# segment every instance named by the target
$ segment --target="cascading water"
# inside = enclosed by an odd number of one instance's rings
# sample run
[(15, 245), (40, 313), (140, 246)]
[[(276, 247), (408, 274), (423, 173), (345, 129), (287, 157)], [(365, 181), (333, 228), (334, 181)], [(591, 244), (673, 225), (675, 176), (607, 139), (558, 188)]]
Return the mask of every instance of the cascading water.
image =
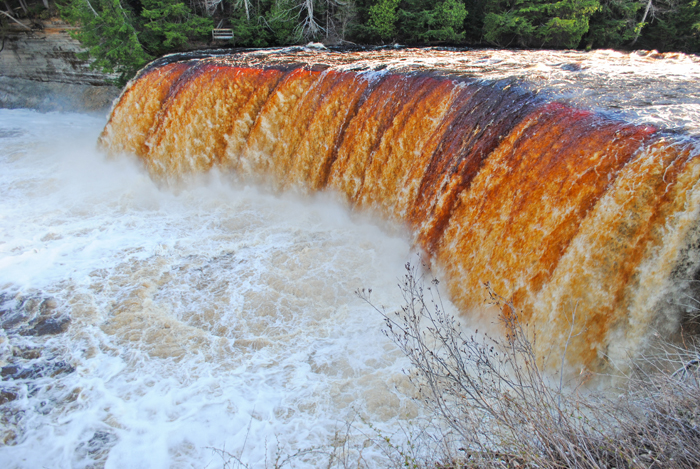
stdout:
[(700, 161), (697, 140), (677, 137), (645, 123), (625, 123), (602, 113), (582, 109), (525, 91), (511, 80), (483, 81), (461, 75), (458, 65), (447, 72), (404, 63), (411, 54), (383, 52), (380, 61), (371, 54), (302, 54), (250, 54), (165, 61), (146, 70), (124, 93), (102, 135), (100, 143), (111, 151), (137, 154), (155, 178), (168, 181), (216, 167), (245, 179), (264, 181), (279, 190), (333, 191), (355, 209), (373, 211), (388, 219), (409, 225), (415, 244), (431, 255), (446, 277), (450, 296), (467, 318), (491, 314), (483, 306), (483, 282), (490, 282), (495, 291), (511, 300), (539, 335), (539, 351), (563, 350), (574, 315), (576, 333), (566, 360), (579, 367), (602, 371), (610, 359), (617, 364), (642, 350), (652, 332), (671, 337), (680, 333), (693, 316), (677, 304), (690, 292), (697, 269)]
[[(168, 57), (148, 67), (125, 91), (108, 120), (82, 115), (0, 110), (0, 444), (1, 467), (220, 467), (239, 459), (250, 467), (271, 467), (276, 457), (291, 457), (296, 468), (325, 466), (335, 445), (354, 452), (354, 462), (384, 468), (387, 456), (365, 439), (387, 436), (399, 446), (423, 411), (411, 399), (417, 395), (402, 372), (407, 362), (381, 331), (382, 319), (352, 293), (371, 286), (375, 302), (391, 308), (402, 303), (395, 284), (415, 245), (433, 257), (465, 321), (492, 322), (494, 312), (484, 307), (482, 281), (515, 300), (537, 332), (541, 350), (557, 349), (575, 309), (578, 336), (566, 355), (571, 364), (594, 369), (642, 349), (651, 330), (673, 336), (692, 312), (678, 306), (692, 290), (697, 265), (698, 155), (696, 135), (700, 134), (700, 64), (696, 57), (646, 54), (480, 51), (380, 51), (337, 54), (297, 49), (212, 57)], [(140, 157), (107, 158), (93, 149), (98, 138), (103, 148)]]

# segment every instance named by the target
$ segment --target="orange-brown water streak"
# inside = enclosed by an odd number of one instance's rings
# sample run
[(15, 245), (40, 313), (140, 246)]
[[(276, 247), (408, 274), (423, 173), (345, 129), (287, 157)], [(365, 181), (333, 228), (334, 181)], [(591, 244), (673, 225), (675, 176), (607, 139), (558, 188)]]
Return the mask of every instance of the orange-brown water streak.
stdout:
[(468, 319), (493, 314), (483, 304), (483, 282), (488, 281), (499, 294), (511, 299), (537, 333), (540, 353), (562, 349), (572, 330), (575, 336), (567, 359), (571, 364), (596, 369), (644, 349), (653, 332), (661, 330), (667, 338), (678, 334), (688, 318), (687, 311), (672, 304), (688, 292), (699, 263), (693, 261), (700, 207), (700, 162), (696, 143), (669, 138), (651, 126), (627, 124), (558, 103), (548, 103), (505, 82), (485, 82), (428, 72), (389, 72), (309, 65), (250, 66), (209, 58), (150, 67), (126, 89), (101, 137), (101, 144), (111, 151), (138, 154), (155, 178), (174, 182), (185, 174), (203, 172), (215, 166), (284, 190), (292, 188), (306, 192), (328, 189), (340, 194), (351, 207), (374, 211), (411, 227), (416, 245), (434, 258), (447, 277), (450, 296)]

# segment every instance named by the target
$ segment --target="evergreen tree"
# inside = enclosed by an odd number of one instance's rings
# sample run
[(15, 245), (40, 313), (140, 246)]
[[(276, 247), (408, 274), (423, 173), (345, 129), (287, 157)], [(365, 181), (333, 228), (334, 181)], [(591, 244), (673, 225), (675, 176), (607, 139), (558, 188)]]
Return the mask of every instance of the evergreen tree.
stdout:
[(464, 21), (468, 13), (464, 4), (457, 0), (447, 0), (437, 4), (432, 11), (432, 15), (428, 23), (431, 29), (427, 31), (423, 36), (426, 40), (455, 41), (464, 39)]
[(312, 39), (334, 43), (348, 38), (359, 43), (396, 41), (412, 44), (485, 40), (503, 47), (577, 47), (581, 44), (591, 47), (638, 47), (652, 49), (700, 52), (700, 0), (436, 0), (288, 0), (57, 0), (62, 17), (81, 27), (74, 35), (87, 49), (93, 67), (118, 75), (118, 83), (123, 84), (151, 59), (157, 55), (193, 47), (193, 43), (207, 39), (214, 24), (210, 15), (228, 18), (234, 31), (233, 45), (260, 47), (303, 43)]
[(490, 0), (465, 0), (465, 7), (468, 12), (465, 22), (465, 36), (466, 40), (472, 43), (479, 43), (483, 42), (484, 26), (484, 19)]
[(501, 46), (542, 47), (556, 47), (573, 48), (577, 47), (583, 36), (588, 30), (590, 16), (600, 8), (599, 0), (562, 0), (558, 1), (538, 0), (496, 0), (487, 6), (487, 13), (484, 19), (484, 36), (486, 40)]
[(258, 0), (255, 2), (248, 0), (239, 0), (232, 4), (232, 8), (229, 19), (234, 33), (233, 44), (237, 46), (252, 47), (264, 47), (274, 44), (274, 39), (265, 17), (266, 12), (270, 10), (271, 0)]
[(401, 41), (412, 43), (423, 43), (433, 41), (458, 41), (464, 39), (464, 23), (467, 13), (464, 3), (458, 0), (446, 0), (436, 4), (428, 0), (403, 0), (398, 11), (399, 37)]
[(401, 0), (380, 0), (369, 8), (369, 20), (368, 22), (370, 30), (383, 41), (395, 39), (396, 35), (396, 24), (398, 17), (397, 8)]
[(280, 45), (285, 45), (297, 43), (303, 40), (296, 14), (297, 13), (295, 0), (273, 0), (272, 6), (266, 15), (268, 28), (270, 29), (275, 44)]
[(142, 25), (142, 31), (139, 37), (148, 51), (155, 55), (159, 55), (168, 52), (185, 48), (190, 42), (207, 38), (213, 29), (213, 23), (211, 19), (194, 15), (190, 9), (180, 0), (142, 0), (143, 8), (139, 19)]
[(105, 72), (118, 74), (117, 84), (121, 86), (153, 57), (145, 51), (134, 26), (135, 20), (134, 15), (131, 9), (122, 5), (119, 0), (68, 0), (68, 3), (56, 4), (65, 19), (82, 27), (71, 35), (79, 40), (88, 50), (82, 57), (86, 59), (92, 58), (91, 67)]
[(233, 44), (237, 46), (252, 47), (265, 47), (270, 45), (270, 32), (268, 27), (266, 26), (264, 17), (257, 15), (247, 19), (245, 13), (239, 10), (235, 10), (230, 19), (232, 28), (234, 32)]
[(357, 16), (354, 0), (258, 0), (254, 3), (250, 0), (239, 0), (234, 6), (231, 20), (234, 31), (234, 40), (236, 45), (259, 47), (270, 45), (285, 45), (320, 40), (333, 43), (343, 39), (350, 34)]
[(661, 51), (668, 51), (675, 50), (695, 53), (700, 52), (700, 0), (657, 0), (651, 4), (651, 12), (647, 17), (636, 46), (647, 49), (657, 49)]
[(642, 5), (638, 0), (601, 0), (601, 8), (591, 16), (588, 32), (584, 41), (588, 48), (596, 47), (597, 48), (602, 47), (609, 48), (620, 47), (630, 42), (634, 37), (636, 33), (638, 25), (636, 17)]

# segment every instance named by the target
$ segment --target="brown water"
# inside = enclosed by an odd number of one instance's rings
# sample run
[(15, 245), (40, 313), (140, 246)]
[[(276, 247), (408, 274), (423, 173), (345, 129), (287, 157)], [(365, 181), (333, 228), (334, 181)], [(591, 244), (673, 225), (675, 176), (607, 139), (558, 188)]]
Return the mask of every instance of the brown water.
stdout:
[[(293, 456), (294, 467), (325, 467), (334, 445), (347, 440), (349, 454), (379, 468), (388, 464), (380, 448), (363, 446), (366, 436), (380, 430), (387, 436), (410, 426), (421, 410), (412, 400), (415, 392), (401, 370), (409, 365), (382, 331), (382, 318), (353, 293), (359, 288), (372, 286), (377, 303), (392, 306), (402, 302), (395, 282), (412, 256), (406, 237), (398, 230), (392, 235), (323, 194), (313, 197), (277, 196), (257, 187), (233, 184), (215, 171), (174, 191), (160, 190), (133, 158), (108, 159), (94, 148), (106, 119), (76, 114), (45, 114), (24, 110), (0, 110), (0, 344), (0, 468), (75, 467), (139, 468), (230, 467), (232, 457), (220, 457), (215, 450), (225, 450), (252, 467), (268, 467), (275, 458)], [(402, 434), (394, 436), (395, 444), (406, 440)]]
[[(230, 467), (236, 460), (215, 451), (221, 448), (250, 467), (269, 467), (275, 459), (291, 457), (293, 467), (327, 467), (334, 447), (344, 452), (349, 465), (389, 466), (386, 449), (368, 442), (419, 443), (433, 457), (430, 439), (420, 440), (423, 412), (404, 373), (406, 359), (381, 332), (382, 318), (352, 293), (359, 288), (373, 288), (372, 299), (392, 310), (403, 302), (396, 285), (413, 248), (429, 255), (465, 320), (482, 329), (494, 321), (495, 312), (484, 307), (482, 280), (515, 299), (538, 336), (539, 349), (556, 357), (575, 311), (574, 335), (587, 327), (569, 348), (568, 361), (577, 368), (605, 369), (644, 349), (654, 331), (672, 337), (694, 312), (691, 295), (697, 266), (697, 117), (700, 70), (696, 56), (611, 52), (384, 50), (336, 54), (303, 47), (208, 59), (170, 57), (157, 62), (127, 89), (109, 121), (89, 116), (0, 110), (0, 367), (0, 459), (2, 467)], [(101, 144), (127, 157), (108, 158), (94, 149), (101, 131)]]
[[(698, 77), (700, 61), (687, 55), (610, 54), (601, 61), (599, 53), (522, 53), (519, 68), (511, 63), (517, 52), (383, 51), (337, 54), (298, 49), (275, 53), (267, 52), (164, 62), (147, 70), (125, 91), (101, 137), (101, 144), (113, 152), (137, 153), (156, 180), (174, 182), (186, 174), (205, 172), (215, 167), (235, 173), (240, 179), (262, 181), (281, 191), (333, 191), (356, 210), (366, 210), (409, 226), (415, 244), (432, 257), (447, 279), (450, 296), (467, 318), (495, 318), (495, 311), (484, 310), (483, 282), (489, 282), (498, 293), (511, 299), (539, 336), (540, 352), (562, 349), (575, 313), (575, 336), (567, 358), (571, 364), (598, 370), (639, 350), (654, 332), (673, 337), (694, 312), (680, 306), (695, 276), (700, 165), (697, 141), (642, 122), (650, 113), (637, 111), (629, 123), (610, 114), (611, 95), (634, 84), (671, 98)], [(653, 88), (649, 75), (654, 66), (667, 69), (664, 85)], [(683, 118), (692, 120), (698, 92), (694, 83)], [(560, 75), (568, 73), (567, 90), (579, 87), (579, 92), (562, 91)], [(531, 91), (544, 79), (547, 85), (538, 95)]]

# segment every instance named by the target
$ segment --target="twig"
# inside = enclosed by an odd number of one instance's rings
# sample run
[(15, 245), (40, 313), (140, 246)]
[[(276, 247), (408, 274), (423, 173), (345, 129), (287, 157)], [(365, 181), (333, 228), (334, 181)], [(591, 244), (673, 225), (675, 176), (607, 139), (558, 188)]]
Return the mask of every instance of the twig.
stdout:
[(4, 11), (0, 10), (0, 14), (1, 13), (10, 19), (24, 28), (31, 31), (32, 29), (19, 21), (19, 20), (16, 19), (8, 13)]
[(696, 367), (700, 364), (700, 358), (696, 358), (691, 360), (683, 365), (680, 369), (677, 370), (670, 376), (675, 378), (678, 374), (682, 374), (683, 376), (681, 377), (685, 377), (690, 370), (691, 368)]

